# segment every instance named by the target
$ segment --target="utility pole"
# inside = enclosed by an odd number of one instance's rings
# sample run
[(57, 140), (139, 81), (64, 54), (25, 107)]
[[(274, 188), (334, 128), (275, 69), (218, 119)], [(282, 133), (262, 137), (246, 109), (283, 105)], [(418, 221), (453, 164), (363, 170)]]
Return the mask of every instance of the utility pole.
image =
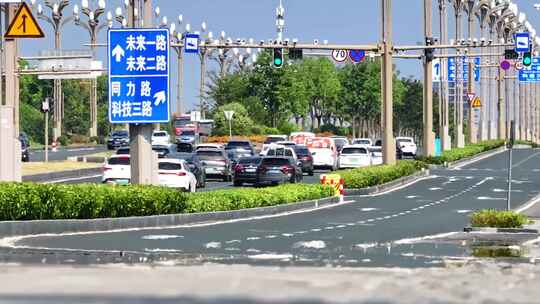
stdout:
[[(469, 141), (473, 144), (477, 143), (477, 130), (475, 120), (475, 111), (472, 105), (472, 100), (469, 100)], [(467, 4), (468, 22), (468, 35), (469, 39), (472, 39), (474, 35), (474, 26), (475, 4), (475, 0), (469, 0)], [(475, 62), (474, 58), (468, 57), (468, 85), (467, 94), (475, 94), (475, 79), (474, 75), (475, 67)]]
[[(432, 72), (433, 62), (432, 64), (433, 56), (433, 49), (425, 49), (424, 64), (424, 84), (423, 99), (424, 103), (423, 108), (423, 142), (424, 156), (428, 157), (435, 155), (433, 124), (433, 95)], [(434, 45), (432, 29), (432, 0), (424, 0), (424, 30), (426, 45)]]
[[(454, 123), (455, 133), (455, 147), (461, 148), (465, 146), (465, 143), (463, 131), (463, 93), (463, 57), (457, 56), (455, 61), (456, 65), (455, 91), (454, 106), (455, 119)], [(456, 37), (456, 41), (460, 40), (462, 36), (462, 15), (464, 0), (454, 0), (455, 17)]]
[[(18, 54), (18, 45), (15, 39), (4, 39), (2, 34), (4, 50), (3, 54), (5, 78), (5, 99), (0, 107), (0, 181), (8, 182), (11, 181), (21, 181), (21, 147), (19, 139), (19, 128), (18, 124), (19, 108), (19, 100), (18, 83), (19, 79), (17, 74), (18, 66), (17, 62)], [(5, 23), (5, 28), (7, 29), (13, 18), (17, 9), (17, 4), (4, 3)]]
[[(155, 127), (151, 124), (129, 124), (130, 139), (131, 163), (131, 184), (155, 184), (157, 181), (157, 155), (152, 151), (151, 142), (152, 134)], [(140, 27), (152, 27), (152, 0), (132, 0), (132, 5), (128, 8), (131, 10), (129, 14), (128, 26), (133, 28)], [(135, 14), (136, 11), (143, 12), (143, 19), (140, 18), (141, 14)]]
[[(506, 114), (505, 95), (505, 91), (503, 85), (504, 78), (506, 74), (499, 64), (500, 58), (496, 57), (495, 61), (496, 61), (498, 73), (497, 81), (498, 101), (497, 106), (498, 104), (498, 139), (506, 139)], [(506, 41), (504, 38), (504, 22), (497, 22), (497, 36), (499, 42)], [(500, 53), (504, 53), (504, 47), (496, 47)]]
[[(482, 102), (482, 106), (480, 110), (481, 115), (480, 120), (480, 140), (484, 141), (488, 139), (488, 104), (489, 100), (488, 83), (488, 68), (484, 67), (481, 67), (480, 72), (480, 94)], [(478, 12), (478, 16), (480, 28), (480, 34), (481, 38), (485, 39), (486, 35), (486, 29), (489, 6), (482, 5)], [(487, 56), (481, 56), (481, 64), (486, 67), (489, 63), (489, 60)], [(485, 54), (486, 52), (485, 48), (481, 48), (481, 54)]]
[(393, 84), (392, 39), (392, 0), (381, 0), (382, 24), (382, 42), (381, 40), (383, 54), (382, 55), (382, 89), (381, 87), (383, 101), (382, 124), (384, 128), (383, 131), (382, 147), (384, 164), (388, 165), (392, 165), (396, 163), (396, 152), (395, 141), (393, 133)]
[[(440, 59), (441, 66), (440, 73), (441, 77), (440, 84), (440, 94), (439, 98), (440, 102), (440, 110), (439, 108), (440, 115), (439, 120), (440, 126), (439, 130), (440, 134), (442, 152), (443, 151), (451, 149), (451, 140), (449, 134), (449, 103), (448, 80), (448, 61), (445, 57)], [(447, 0), (439, 0), (440, 36), (441, 44), (446, 45), (448, 44), (448, 23)], [(442, 53), (443, 56), (448, 55), (448, 50), (443, 48)]]

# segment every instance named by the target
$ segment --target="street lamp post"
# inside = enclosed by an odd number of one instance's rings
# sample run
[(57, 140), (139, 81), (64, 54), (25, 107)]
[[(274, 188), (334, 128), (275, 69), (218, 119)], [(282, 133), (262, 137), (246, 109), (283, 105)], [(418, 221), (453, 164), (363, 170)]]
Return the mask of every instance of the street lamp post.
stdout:
[[(112, 13), (108, 11), (107, 18), (107, 24), (99, 24), (99, 18), (105, 11), (106, 4), (104, 0), (98, 0), (98, 7), (92, 10), (89, 6), (88, 0), (81, 0), (81, 12), (89, 18), (86, 22), (82, 22), (80, 16), (79, 8), (76, 4), (74, 11), (75, 24), (87, 30), (90, 36), (92, 53), (94, 58), (96, 57), (96, 48), (97, 36), (100, 31), (104, 29), (112, 26)], [(90, 128), (89, 133), (90, 137), (94, 137), (98, 135), (97, 128), (98, 130), (97, 117), (97, 79), (93, 78), (91, 80), (90, 107)]]
[[(423, 142), (424, 156), (429, 157), (435, 155), (433, 125), (433, 97), (432, 74), (433, 60), (426, 55), (424, 58), (424, 78), (423, 107)], [(431, 45), (434, 43), (432, 35), (432, 0), (424, 0), (424, 32), (426, 45)]]
[[(61, 31), (66, 24), (74, 20), (74, 16), (64, 17), (63, 10), (69, 5), (70, 1), (68, 0), (46, 0), (45, 4), (51, 11), (51, 16), (44, 16), (43, 8), (41, 4), (37, 4), (37, 12), (38, 18), (45, 21), (51, 25), (53, 29), (55, 38), (55, 50), (61, 50)], [(60, 79), (55, 79), (54, 82), (53, 97), (55, 101), (54, 103), (55, 107), (53, 117), (54, 124), (53, 129), (53, 139), (55, 143), (62, 134), (62, 121), (64, 114), (64, 103), (62, 91), (62, 83)], [(31, 0), (32, 7), (36, 7), (36, 0)]]
[[(446, 58), (440, 58), (440, 74), (441, 76), (439, 90), (439, 101), (440, 105), (439, 110), (440, 115), (439, 120), (440, 127), (439, 129), (442, 151), (449, 150), (451, 147), (451, 140), (449, 134), (449, 110), (448, 76), (448, 62)], [(439, 0), (439, 19), (440, 23), (439, 25), (440, 39), (442, 44), (447, 45), (448, 43), (448, 27), (447, 4), (447, 0)], [(442, 56), (447, 56), (448, 52), (447, 48), (442, 50)]]
[[(489, 63), (489, 59), (485, 56), (481, 56), (481, 65), (485, 66), (480, 68), (480, 94), (482, 102), (482, 106), (480, 110), (481, 115), (480, 120), (480, 132), (479, 136), (481, 141), (484, 141), (488, 139), (488, 107), (487, 107), (489, 98), (488, 77), (488, 68), (484, 67)], [(476, 12), (479, 23), (480, 31), (480, 36), (482, 41), (486, 41), (486, 28), (488, 19), (488, 15), (490, 8), (488, 0), (481, 0), (481, 3), (479, 4), (479, 8)], [(481, 48), (480, 53), (485, 54), (486, 52), (485, 48)]]
[(201, 36), (199, 56), (200, 60), (200, 86), (199, 90), (200, 100), (200, 106), (201, 118), (204, 119), (206, 118), (205, 113), (206, 108), (205, 101), (205, 93), (206, 67), (206, 63), (208, 52), (208, 48), (207, 44), (211, 42), (213, 38), (213, 32), (208, 32), (205, 38), (205, 35), (207, 28), (206, 22), (203, 22), (201, 26)]
[[(475, 3), (475, 0), (468, 0), (465, 6), (466, 11), (468, 16), (468, 39), (472, 41), (474, 34), (474, 19), (475, 13), (478, 8)], [(472, 100), (469, 100), (469, 129), (469, 141), (473, 144), (477, 143), (477, 130), (475, 120), (475, 112), (472, 106)], [(474, 67), (475, 62), (474, 58), (468, 58), (468, 85), (467, 94), (474, 94), (475, 90), (475, 76), (474, 78), (475, 65)]]
[(381, 29), (382, 35), (381, 39), (382, 51), (382, 78), (381, 87), (383, 108), (382, 115), (383, 137), (382, 142), (383, 162), (387, 165), (392, 165), (396, 163), (396, 150), (395, 141), (393, 133), (393, 62), (392, 57), (393, 53), (392, 32), (392, 0), (381, 0), (382, 27)]

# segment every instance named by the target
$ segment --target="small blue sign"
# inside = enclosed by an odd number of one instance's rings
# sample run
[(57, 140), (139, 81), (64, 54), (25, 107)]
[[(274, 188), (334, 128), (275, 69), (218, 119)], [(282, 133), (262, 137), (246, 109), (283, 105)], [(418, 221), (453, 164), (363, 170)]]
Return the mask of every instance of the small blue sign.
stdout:
[(197, 34), (187, 34), (185, 35), (184, 48), (184, 52), (187, 53), (199, 53), (199, 44), (200, 36)]
[(362, 62), (364, 59), (366, 54), (364, 50), (350, 50), (349, 52), (349, 56), (352, 62), (357, 63)]
[(533, 57), (532, 60), (532, 64), (529, 66), (524, 66), (522, 70), (519, 71), (518, 76), (520, 82), (536, 83), (540, 82), (540, 57)]
[[(448, 82), (456, 82), (456, 75), (457, 69), (456, 62), (456, 58), (448, 58)], [(461, 59), (462, 61), (463, 76), (462, 78), (465, 83), (468, 82), (469, 68), (469, 63), (467, 59), (462, 57)], [(480, 67), (479, 67), (481, 62), (479, 57), (474, 58), (474, 78), (475, 82), (480, 82)]]
[(169, 84), (169, 76), (170, 72), (169, 65), (169, 31), (165, 29), (110, 29), (108, 33), (109, 89), (109, 122), (114, 123), (165, 123), (170, 121)]
[(527, 32), (520, 32), (515, 34), (515, 51), (518, 52), (529, 52), (530, 50), (530, 34)]

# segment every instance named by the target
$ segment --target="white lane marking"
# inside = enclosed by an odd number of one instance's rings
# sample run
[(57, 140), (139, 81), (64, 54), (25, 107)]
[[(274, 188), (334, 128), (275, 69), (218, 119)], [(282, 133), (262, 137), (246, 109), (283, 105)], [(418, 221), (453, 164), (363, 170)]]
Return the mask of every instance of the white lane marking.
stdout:
[(278, 237), (275, 235), (268, 235), (264, 237), (267, 239), (273, 239)]
[(364, 251), (370, 248), (373, 248), (378, 246), (378, 243), (360, 243), (362, 244), (357, 244), (352, 247), (363, 249)]
[(158, 253), (180, 253), (183, 251), (181, 250), (175, 249), (171, 249), (153, 248), (145, 248), (144, 250), (145, 252)]
[(326, 243), (323, 241), (319, 240), (316, 240), (312, 241), (308, 241), (298, 242), (293, 245), (293, 248), (298, 248), (317, 249), (322, 249), (326, 248)]
[(380, 209), (376, 208), (363, 208), (359, 210), (363, 211), (361, 212), (366, 212), (377, 211)]
[(443, 188), (438, 187), (433, 187), (428, 189), (431, 191), (443, 190), (441, 189)]
[[(493, 189), (493, 192), (499, 193), (504, 192), (502, 193), (506, 193), (509, 191), (506, 189), (507, 190), (503, 189)], [(524, 191), (520, 190), (511, 190), (511, 192), (521, 193)]]
[(92, 179), (100, 177), (102, 177), (102, 173), (98, 175), (87, 176), (79, 177), (69, 178), (44, 182), (44, 184), (54, 184), (67, 182), (71, 181), (75, 181), (87, 179)]
[(249, 241), (255, 240), (259, 240), (262, 238), (258, 237), (247, 237), (246, 240)]
[(539, 194), (530, 201), (523, 206), (517, 209), (516, 210), (517, 213), (522, 213), (527, 210), (534, 206), (535, 205), (539, 202), (540, 202), (540, 194)]
[(241, 243), (241, 241), (239, 240), (229, 240), (231, 241), (227, 241), (226, 244)]
[(492, 197), (480, 196), (482, 197), (477, 197), (477, 200), (506, 200), (506, 198), (498, 198)]
[(540, 154), (540, 152), (536, 152), (538, 153), (535, 153), (531, 155), (523, 160), (513, 165), (512, 168), (515, 168), (521, 165)]
[(262, 260), (285, 260), (293, 258), (293, 255), (291, 254), (272, 254), (268, 253), (266, 254), (250, 255), (246, 256), (251, 259)]
[(282, 236), (286, 237), (290, 237), (294, 236), (294, 234), (288, 233), (283, 233)]
[(456, 234), (459, 232), (452, 232), (448, 233), (445, 233), (427, 236), (413, 238), (409, 238), (398, 240), (391, 243), (399, 245), (408, 244), (412, 244), (423, 241), (427, 240), (431, 240), (435, 239), (448, 237)]
[(178, 235), (146, 235), (140, 238), (147, 240), (163, 240), (179, 238), (184, 238), (184, 236)]
[(209, 242), (209, 243), (204, 244), (205, 248), (212, 249), (217, 249), (221, 248), (221, 242)]
[(457, 210), (455, 211), (459, 214), (463, 214), (472, 212), (472, 210)]
[(411, 196), (406, 196), (407, 199), (413, 199), (419, 197), (416, 195), (409, 195)]
[(483, 156), (479, 157), (476, 158), (466, 162), (453, 168), (455, 171), (456, 169), (458, 170), (463, 168), (464, 167), (472, 164), (487, 158), (489, 158), (496, 155), (506, 151), (506, 149), (502, 149), (499, 151), (495, 151), (497, 152), (487, 154)]

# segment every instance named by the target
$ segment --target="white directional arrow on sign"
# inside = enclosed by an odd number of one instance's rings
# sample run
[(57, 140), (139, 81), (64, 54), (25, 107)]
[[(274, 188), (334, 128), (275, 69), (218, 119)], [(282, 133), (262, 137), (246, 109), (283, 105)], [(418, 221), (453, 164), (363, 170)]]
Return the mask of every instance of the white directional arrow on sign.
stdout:
[(161, 91), (154, 94), (155, 103), (154, 101), (154, 105), (156, 106), (158, 106), (162, 103), (165, 103), (166, 99), (166, 93), (165, 91)]
[(114, 56), (116, 61), (116, 62), (120, 62), (122, 58), (125, 54), (125, 52), (121, 46), (120, 45), (116, 45), (116, 46), (112, 51), (112, 56)]

